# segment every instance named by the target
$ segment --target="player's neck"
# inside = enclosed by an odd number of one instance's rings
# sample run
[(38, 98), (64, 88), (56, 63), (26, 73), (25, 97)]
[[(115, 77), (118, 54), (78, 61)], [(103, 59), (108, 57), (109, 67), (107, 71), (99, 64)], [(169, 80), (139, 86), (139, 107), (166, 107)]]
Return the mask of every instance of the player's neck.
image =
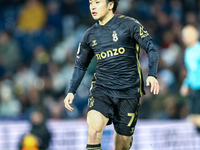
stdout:
[(114, 17), (114, 13), (113, 12), (109, 12), (108, 14), (104, 16), (100, 21), (99, 19), (99, 24), (102, 25), (104, 25)]
[(196, 45), (198, 42), (199, 41), (196, 41), (194, 42), (189, 45), (188, 46), (188, 47), (192, 47)]

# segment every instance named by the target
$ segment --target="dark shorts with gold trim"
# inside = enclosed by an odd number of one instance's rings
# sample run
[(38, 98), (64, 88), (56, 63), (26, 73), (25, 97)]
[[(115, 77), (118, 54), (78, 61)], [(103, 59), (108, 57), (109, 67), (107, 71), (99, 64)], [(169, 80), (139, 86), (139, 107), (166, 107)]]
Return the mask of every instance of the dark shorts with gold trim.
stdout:
[(117, 133), (122, 135), (129, 136), (133, 135), (138, 116), (139, 98), (119, 98), (111, 97), (102, 93), (101, 91), (94, 90), (93, 93), (90, 94), (88, 101), (88, 111), (93, 110), (95, 110), (99, 112), (109, 119), (107, 126), (108, 125), (112, 123), (113, 123), (115, 130)]

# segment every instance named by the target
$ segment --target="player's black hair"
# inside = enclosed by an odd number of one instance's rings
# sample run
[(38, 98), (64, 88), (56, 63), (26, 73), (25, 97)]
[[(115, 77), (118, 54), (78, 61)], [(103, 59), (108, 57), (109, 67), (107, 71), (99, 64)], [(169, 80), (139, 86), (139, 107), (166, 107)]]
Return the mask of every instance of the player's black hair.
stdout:
[(116, 10), (120, 0), (106, 0), (107, 2), (108, 3), (113, 1), (114, 2), (114, 6), (112, 12), (113, 10), (113, 14)]

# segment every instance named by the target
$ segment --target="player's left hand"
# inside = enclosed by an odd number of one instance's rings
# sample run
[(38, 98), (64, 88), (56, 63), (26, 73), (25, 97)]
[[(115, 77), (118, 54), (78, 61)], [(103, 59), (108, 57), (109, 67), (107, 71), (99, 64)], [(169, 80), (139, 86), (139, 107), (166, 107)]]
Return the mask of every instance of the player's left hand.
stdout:
[(155, 77), (151, 76), (148, 76), (146, 80), (146, 86), (150, 86), (151, 84), (150, 92), (151, 92), (155, 95), (157, 95), (159, 92), (159, 85), (158, 81)]

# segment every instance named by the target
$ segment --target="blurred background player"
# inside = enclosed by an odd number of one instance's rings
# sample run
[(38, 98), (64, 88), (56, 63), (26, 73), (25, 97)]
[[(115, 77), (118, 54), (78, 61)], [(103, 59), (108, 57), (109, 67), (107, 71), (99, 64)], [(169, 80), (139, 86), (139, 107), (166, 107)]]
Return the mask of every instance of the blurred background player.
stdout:
[(199, 35), (198, 31), (196, 27), (192, 25), (188, 25), (184, 27), (182, 31), (183, 41), (186, 47), (184, 59), (185, 64), (187, 71), (187, 75), (183, 82), (182, 86), (181, 87), (180, 92), (182, 96), (188, 96), (190, 92), (190, 88), (191, 90), (191, 95), (190, 116), (190, 120), (196, 125), (199, 132), (200, 132), (200, 79), (199, 81), (200, 73), (200, 48)]

